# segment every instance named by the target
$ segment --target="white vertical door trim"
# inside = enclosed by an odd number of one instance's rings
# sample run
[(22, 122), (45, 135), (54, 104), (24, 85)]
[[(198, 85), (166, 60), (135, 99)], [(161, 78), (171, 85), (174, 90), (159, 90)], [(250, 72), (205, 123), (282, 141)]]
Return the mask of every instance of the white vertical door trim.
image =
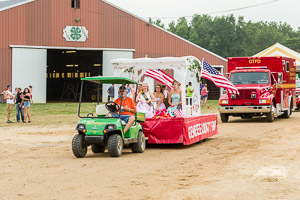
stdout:
[(33, 90), (33, 103), (46, 103), (46, 82), (47, 84), (46, 76), (47, 54), (47, 49), (39, 49), (17, 48), (12, 48), (12, 88), (21, 87), (22, 90), (32, 84)]

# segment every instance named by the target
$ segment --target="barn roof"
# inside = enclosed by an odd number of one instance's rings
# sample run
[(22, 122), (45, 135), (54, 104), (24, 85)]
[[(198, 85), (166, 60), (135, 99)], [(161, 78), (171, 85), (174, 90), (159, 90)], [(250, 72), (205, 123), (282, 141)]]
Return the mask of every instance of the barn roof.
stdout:
[(36, 0), (0, 0), (0, 11), (6, 10), (11, 8), (15, 7), (28, 3), (35, 1)]
[[(37, 0), (0, 0), (0, 12), (4, 10), (6, 10), (12, 8), (28, 3), (36, 1)], [(227, 59), (224, 58), (208, 50), (189, 41), (173, 33), (154, 24), (150, 24), (153, 26), (167, 33), (184, 41), (189, 44), (194, 46), (197, 48), (201, 49), (201, 50), (210, 54), (218, 58), (223, 61), (227, 62)], [(126, 13), (147, 23), (148, 23), (146, 20), (124, 9), (117, 6), (106, 0), (101, 0), (109, 5), (116, 8)]]

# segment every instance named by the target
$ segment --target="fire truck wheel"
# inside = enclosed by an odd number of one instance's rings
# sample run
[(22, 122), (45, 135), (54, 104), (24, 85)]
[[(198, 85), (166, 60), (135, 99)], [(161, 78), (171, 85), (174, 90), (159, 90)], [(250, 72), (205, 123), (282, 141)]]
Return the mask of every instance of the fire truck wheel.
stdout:
[(283, 118), (289, 118), (290, 116), (290, 109), (289, 109), (285, 111), (284, 110)]
[(274, 112), (271, 110), (270, 112), (266, 114), (267, 118), (267, 122), (273, 122), (274, 120)]
[(222, 114), (224, 113), (220, 114), (221, 118), (221, 121), (224, 123), (228, 122), (229, 117), (228, 114)]

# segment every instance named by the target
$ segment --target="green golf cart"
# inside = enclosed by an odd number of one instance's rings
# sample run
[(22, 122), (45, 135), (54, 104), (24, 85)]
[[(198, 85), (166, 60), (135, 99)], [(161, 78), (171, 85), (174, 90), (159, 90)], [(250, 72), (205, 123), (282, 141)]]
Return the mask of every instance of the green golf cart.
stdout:
[[(91, 146), (92, 152), (95, 153), (104, 153), (107, 146), (109, 156), (113, 157), (117, 157), (121, 156), (124, 144), (129, 144), (133, 153), (143, 153), (145, 149), (145, 138), (142, 127), (139, 122), (145, 122), (145, 113), (135, 113), (135, 121), (129, 130), (124, 135), (124, 128), (126, 123), (120, 119), (120, 113), (122, 108), (114, 102), (110, 101), (105, 104), (99, 104), (99, 87), (97, 90), (97, 98), (96, 113), (87, 113), (86, 116), (81, 116), (81, 108), (83, 92), (83, 86), (85, 81), (97, 83), (98, 87), (100, 84), (121, 84), (123, 87), (127, 84), (136, 84), (137, 89), (137, 82), (128, 78), (120, 77), (110, 77), (99, 76), (95, 77), (91, 77), (81, 78), (81, 85), (79, 103), (78, 115), (80, 119), (76, 127), (78, 134), (73, 137), (72, 144), (72, 151), (76, 158), (86, 157), (88, 146)], [(107, 113), (114, 113), (113, 117), (106, 117)], [(120, 105), (122, 105), (122, 96)]]

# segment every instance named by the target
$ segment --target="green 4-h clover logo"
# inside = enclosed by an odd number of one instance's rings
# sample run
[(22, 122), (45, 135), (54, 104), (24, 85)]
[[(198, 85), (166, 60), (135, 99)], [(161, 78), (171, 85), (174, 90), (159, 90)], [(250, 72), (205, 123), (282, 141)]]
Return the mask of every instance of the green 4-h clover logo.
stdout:
[(81, 29), (78, 27), (72, 27), (71, 31), (70, 29), (71, 34), (70, 35), (73, 40), (79, 40), (81, 37)]

